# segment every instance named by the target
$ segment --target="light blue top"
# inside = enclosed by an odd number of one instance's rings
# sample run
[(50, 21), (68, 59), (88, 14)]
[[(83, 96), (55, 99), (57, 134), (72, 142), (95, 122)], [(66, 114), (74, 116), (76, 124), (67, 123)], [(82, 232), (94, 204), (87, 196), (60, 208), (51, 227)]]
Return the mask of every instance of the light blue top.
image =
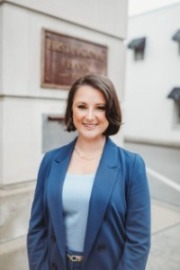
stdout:
[(73, 251), (83, 252), (87, 222), (90, 198), (94, 181), (95, 175), (96, 174), (79, 175), (67, 173), (64, 183), (62, 196), (63, 206), (64, 220), (66, 235), (66, 244), (67, 248)]

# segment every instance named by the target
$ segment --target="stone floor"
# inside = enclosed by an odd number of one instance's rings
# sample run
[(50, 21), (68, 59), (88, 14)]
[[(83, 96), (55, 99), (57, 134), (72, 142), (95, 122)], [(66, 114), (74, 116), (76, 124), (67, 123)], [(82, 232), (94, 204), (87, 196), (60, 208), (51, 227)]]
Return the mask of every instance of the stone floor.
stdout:
[(148, 263), (146, 270), (180, 270), (180, 209), (170, 206), (172, 205), (162, 203), (162, 202), (153, 200), (152, 203), (152, 244), (149, 258)]

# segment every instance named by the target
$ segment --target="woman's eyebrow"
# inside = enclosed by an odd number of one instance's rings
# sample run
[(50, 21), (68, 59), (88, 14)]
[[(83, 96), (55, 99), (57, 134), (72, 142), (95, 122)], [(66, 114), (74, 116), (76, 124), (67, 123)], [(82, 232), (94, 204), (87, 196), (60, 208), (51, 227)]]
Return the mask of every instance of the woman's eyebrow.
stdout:
[[(100, 102), (93, 104), (98, 106), (100, 105), (103, 106), (107, 105), (106, 104), (106, 102)], [(77, 101), (74, 103), (79, 104), (86, 104), (84, 105), (88, 104), (88, 102), (82, 101)]]

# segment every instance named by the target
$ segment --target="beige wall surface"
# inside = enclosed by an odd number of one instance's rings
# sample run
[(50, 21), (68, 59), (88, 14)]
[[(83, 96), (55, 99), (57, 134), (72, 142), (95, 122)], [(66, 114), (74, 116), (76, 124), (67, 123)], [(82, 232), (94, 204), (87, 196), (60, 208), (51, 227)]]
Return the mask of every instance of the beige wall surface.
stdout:
[[(2, 154), (3, 156), (3, 151), (1, 150), (0, 153), (0, 178), (1, 180), (3, 176), (2, 175), (3, 160)], [(2, 139), (3, 135), (2, 137), (3, 132), (3, 128), (2, 123), (0, 126), (0, 150), (1, 148), (2, 150), (3, 145), (3, 141)], [(2, 102), (0, 99), (0, 122), (1, 124), (2, 122)]]
[(180, 125), (175, 125), (175, 105), (173, 100), (166, 97), (175, 86), (180, 87), (180, 82), (179, 69), (180, 57), (178, 43), (173, 41), (172, 37), (179, 28), (180, 24), (180, 4), (170, 6), (154, 11), (131, 17), (129, 20), (129, 25), (128, 42), (135, 38), (146, 37), (146, 45), (144, 59), (140, 61), (134, 61), (134, 57), (132, 49), (127, 51), (126, 95), (126, 112), (125, 135), (128, 139), (148, 142), (153, 143), (173, 145), (180, 145)]
[(108, 47), (108, 76), (112, 76), (112, 79), (116, 85), (124, 81), (124, 72), (125, 50), (124, 45), (121, 39), (110, 36), (103, 33), (100, 33), (94, 30), (88, 29), (69, 23), (46, 16), (43, 14), (38, 14), (35, 12), (24, 9), (20, 9), (16, 6), (9, 5), (5, 5), (3, 9), (3, 29), (2, 33), (3, 41), (3, 76), (1, 92), (5, 94), (13, 94), (33, 96), (66, 98), (67, 91), (60, 91), (48, 89), (52, 91), (42, 91), (40, 83), (42, 63), (41, 62), (42, 43), (41, 37), (42, 29), (45, 28), (64, 34), (91, 41)]
[(2, 28), (2, 19), (3, 21), (2, 16), (2, 7), (0, 4), (0, 42), (1, 40), (0, 45), (0, 91), (1, 93), (2, 83), (2, 56), (3, 58), (2, 51), (2, 35), (3, 37)]
[(79, 0), (65, 0), (67, 1), (51, 0), (10, 0), (6, 1), (1, 1), (14, 4), (41, 12), (73, 23), (82, 25), (85, 27), (89, 27), (106, 33), (112, 35), (122, 38), (126, 36), (127, 13), (127, 9), (128, 1), (126, 0)]

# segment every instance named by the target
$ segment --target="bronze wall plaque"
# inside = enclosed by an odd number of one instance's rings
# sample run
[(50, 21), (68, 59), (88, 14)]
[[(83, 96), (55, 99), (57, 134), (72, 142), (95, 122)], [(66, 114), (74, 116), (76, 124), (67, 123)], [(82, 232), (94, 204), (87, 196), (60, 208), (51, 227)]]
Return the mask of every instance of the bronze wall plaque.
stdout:
[(43, 53), (42, 60), (43, 64), (42, 69), (42, 87), (66, 89), (72, 84), (74, 80), (85, 74), (90, 73), (97, 73), (103, 75), (107, 75), (107, 52), (108, 50), (106, 46), (101, 45), (73, 37), (57, 33), (47, 30), (43, 30)]

